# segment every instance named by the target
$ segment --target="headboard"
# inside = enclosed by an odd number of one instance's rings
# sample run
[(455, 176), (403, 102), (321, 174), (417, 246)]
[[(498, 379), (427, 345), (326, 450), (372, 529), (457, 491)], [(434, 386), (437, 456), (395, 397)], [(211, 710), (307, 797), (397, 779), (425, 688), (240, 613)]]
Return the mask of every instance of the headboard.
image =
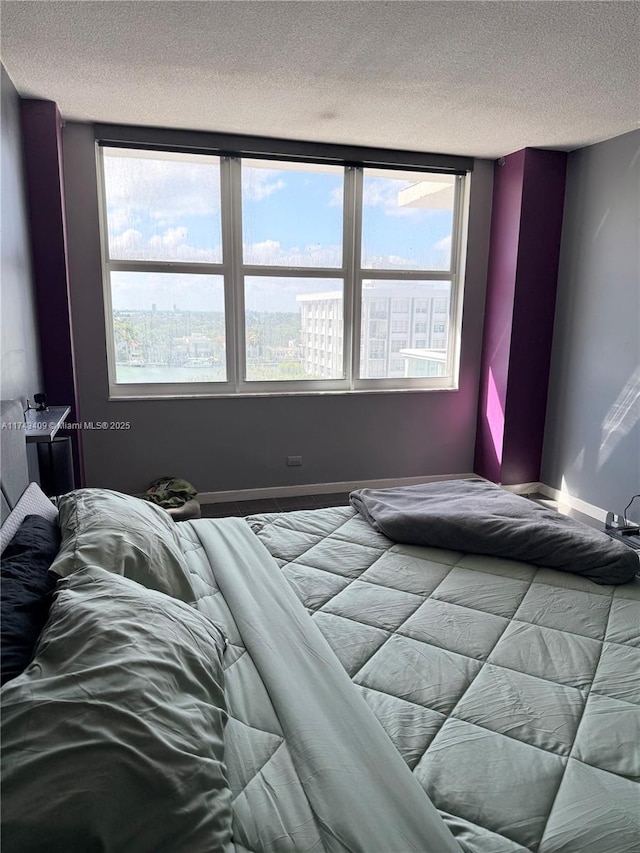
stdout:
[(25, 422), (21, 400), (0, 401), (0, 419), (1, 423), (0, 436), (0, 459), (2, 468), (0, 488), (1, 494), (1, 517), (2, 523), (17, 502), (29, 484), (25, 430), (20, 426)]

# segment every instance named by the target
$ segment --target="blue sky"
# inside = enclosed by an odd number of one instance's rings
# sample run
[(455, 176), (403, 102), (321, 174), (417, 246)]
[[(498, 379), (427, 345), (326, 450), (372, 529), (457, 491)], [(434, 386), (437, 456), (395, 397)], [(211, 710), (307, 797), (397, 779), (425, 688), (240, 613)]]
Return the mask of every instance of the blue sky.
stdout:
[[(190, 155), (184, 160), (175, 155), (159, 158), (138, 151), (133, 157), (108, 149), (104, 152), (109, 236), (112, 257), (122, 259), (159, 260), (221, 263), (220, 180), (217, 157)], [(244, 160), (243, 165), (243, 238), (245, 263), (265, 265), (333, 267), (341, 266), (343, 171), (338, 167), (308, 167), (303, 170), (275, 162)], [(436, 269), (448, 266), (452, 223), (451, 207), (415, 200), (403, 203), (402, 191), (420, 183), (420, 175), (388, 172), (394, 177), (381, 177), (379, 173), (365, 171), (363, 202), (363, 266), (392, 269)], [(176, 305), (183, 310), (222, 310), (218, 277), (129, 273), (120, 273), (112, 279), (113, 308), (119, 310), (150, 308), (154, 302), (160, 310)], [(252, 295), (262, 294), (256, 304), (257, 310), (296, 310), (295, 281), (267, 276), (261, 283), (253, 280)], [(309, 279), (299, 283), (301, 292), (311, 292)], [(444, 184), (441, 196), (451, 197), (450, 187)], [(318, 281), (318, 290), (327, 290), (327, 282)], [(424, 183), (431, 192), (441, 185)]]

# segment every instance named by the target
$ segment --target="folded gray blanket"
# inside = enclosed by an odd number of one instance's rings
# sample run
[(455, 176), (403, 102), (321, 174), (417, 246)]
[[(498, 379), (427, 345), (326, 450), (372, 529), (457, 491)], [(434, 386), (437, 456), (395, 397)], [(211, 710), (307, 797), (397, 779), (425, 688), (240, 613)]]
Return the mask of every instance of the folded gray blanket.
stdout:
[(605, 534), (574, 519), (560, 514), (528, 499), (508, 492), (486, 481), (473, 479), (443, 481), (412, 486), (381, 489), (359, 489), (350, 494), (350, 503), (375, 529), (395, 542), (436, 547), (525, 561), (541, 566), (583, 575), (600, 584), (621, 584), (632, 580), (640, 570), (638, 555), (630, 548)]

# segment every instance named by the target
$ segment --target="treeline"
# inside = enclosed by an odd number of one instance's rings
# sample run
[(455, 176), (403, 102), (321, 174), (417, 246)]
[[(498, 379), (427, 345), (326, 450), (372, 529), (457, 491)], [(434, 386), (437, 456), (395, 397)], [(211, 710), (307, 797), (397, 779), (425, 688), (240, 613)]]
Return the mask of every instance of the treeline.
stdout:
[[(117, 349), (127, 356), (140, 349), (170, 352), (179, 339), (198, 335), (207, 338), (213, 350), (224, 349), (226, 331), (223, 311), (160, 311), (140, 310), (136, 311), (113, 311), (114, 335)], [(247, 311), (246, 316), (246, 336), (248, 348), (288, 347), (292, 342), (297, 345), (301, 339), (300, 312), (261, 312)]]

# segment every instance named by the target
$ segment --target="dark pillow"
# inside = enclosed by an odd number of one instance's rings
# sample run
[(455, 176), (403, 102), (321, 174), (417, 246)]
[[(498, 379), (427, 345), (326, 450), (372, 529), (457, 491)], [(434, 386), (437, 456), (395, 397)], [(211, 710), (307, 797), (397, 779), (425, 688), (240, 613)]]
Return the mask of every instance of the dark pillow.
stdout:
[(48, 616), (57, 577), (48, 571), (60, 548), (60, 531), (56, 522), (45, 519), (37, 515), (27, 515), (2, 555), (0, 566), (0, 680), (2, 685), (23, 672), (33, 657), (35, 645)]

